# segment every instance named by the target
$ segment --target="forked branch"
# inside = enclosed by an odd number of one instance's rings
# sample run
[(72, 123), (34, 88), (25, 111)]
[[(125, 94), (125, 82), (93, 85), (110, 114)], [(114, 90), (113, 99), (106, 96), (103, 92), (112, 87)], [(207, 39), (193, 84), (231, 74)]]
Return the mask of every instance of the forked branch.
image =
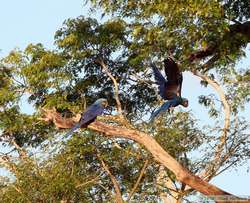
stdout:
[[(158, 144), (154, 138), (147, 134), (133, 129), (129, 129), (118, 126), (111, 125), (98, 121), (96, 121), (88, 126), (89, 129), (96, 131), (107, 137), (116, 138), (123, 138), (133, 140), (138, 143), (144, 146), (146, 150), (147, 150), (152, 154), (156, 161), (163, 165), (163, 166), (167, 168), (175, 174), (177, 180), (189, 186), (195, 190), (200, 192), (205, 195), (230, 195), (230, 194), (211, 184), (197, 176), (192, 173), (182, 166), (171, 156)], [(58, 112), (54, 112), (50, 110), (48, 111), (44, 110), (45, 114), (45, 120), (53, 121), (56, 126), (60, 126), (62, 128), (71, 128), (76, 123), (71, 119), (67, 118), (63, 118)], [(65, 122), (65, 126), (61, 125)], [(231, 201), (226, 201), (228, 203)]]

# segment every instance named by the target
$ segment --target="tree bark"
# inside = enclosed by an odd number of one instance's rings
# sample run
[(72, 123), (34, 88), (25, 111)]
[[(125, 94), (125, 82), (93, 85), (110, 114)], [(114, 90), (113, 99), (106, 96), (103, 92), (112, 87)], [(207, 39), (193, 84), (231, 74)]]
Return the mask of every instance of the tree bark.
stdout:
[[(165, 167), (172, 171), (175, 175), (177, 180), (189, 186), (195, 190), (205, 195), (210, 196), (224, 195), (236, 198), (238, 198), (209, 183), (197, 176), (193, 174), (181, 165), (171, 156), (158, 144), (154, 138), (147, 134), (136, 130), (128, 129), (118, 126), (114, 126), (98, 121), (97, 121), (88, 126), (89, 129), (96, 131), (107, 137), (118, 138), (124, 138), (129, 139), (141, 144), (152, 154), (156, 161), (163, 165)], [(45, 118), (42, 119), (48, 121), (53, 121), (56, 126), (60, 128), (70, 128), (74, 126), (76, 122), (72, 119), (64, 118), (57, 112), (53, 110), (43, 110), (45, 114)], [(236, 202), (234, 201), (222, 201), (225, 203)], [(250, 202), (246, 200), (245, 202)]]
[(163, 165), (173, 172), (176, 176), (177, 180), (178, 180), (186, 184), (205, 195), (230, 195), (230, 194), (205, 181), (189, 172), (188, 170), (183, 167), (172, 157), (168, 153), (150, 136), (144, 133), (135, 130), (125, 129), (120, 127), (108, 125), (102, 122), (94, 122), (87, 128), (103, 133), (105, 136), (110, 137), (125, 138), (133, 140), (141, 144), (154, 156), (155, 160)]

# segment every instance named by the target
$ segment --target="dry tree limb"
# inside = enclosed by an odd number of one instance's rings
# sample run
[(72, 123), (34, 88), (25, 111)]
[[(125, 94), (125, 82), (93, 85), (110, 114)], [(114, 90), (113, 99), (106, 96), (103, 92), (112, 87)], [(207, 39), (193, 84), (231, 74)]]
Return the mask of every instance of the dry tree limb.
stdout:
[(80, 184), (76, 185), (76, 188), (82, 187), (91, 183), (93, 183), (100, 179), (101, 174), (99, 174), (99, 175), (95, 177), (90, 180)]
[(119, 97), (119, 91), (118, 84), (116, 80), (109, 70), (108, 68), (102, 59), (97, 59), (96, 62), (100, 64), (104, 72), (109, 76), (112, 81), (114, 85), (115, 98), (117, 105), (117, 110), (120, 115), (122, 115), (122, 110), (121, 103)]
[(211, 166), (208, 166), (204, 174), (202, 174), (202, 177), (206, 177), (206, 181), (207, 179), (209, 181), (220, 167), (221, 157), (225, 146), (226, 148), (227, 135), (230, 125), (230, 112), (231, 114), (230, 106), (226, 98), (226, 96), (222, 88), (217, 82), (202, 74), (197, 71), (193, 71), (193, 74), (200, 78), (200, 79), (204, 80), (209, 83), (208, 84), (212, 86), (213, 88), (218, 94), (223, 105), (224, 113), (224, 124), (223, 131), (220, 137), (220, 142), (216, 149), (215, 156), (212, 162), (213, 162), (212, 168)]
[[(95, 131), (100, 133), (104, 136), (114, 138), (123, 138), (133, 140), (138, 143), (144, 146), (146, 150), (150, 152), (158, 163), (162, 164), (163, 166), (167, 168), (175, 174), (177, 180), (189, 186), (195, 190), (200, 192), (205, 195), (225, 195), (230, 196), (236, 198), (236, 197), (211, 184), (197, 176), (192, 173), (182, 166), (171, 156), (158, 144), (154, 138), (147, 134), (133, 129), (129, 129), (118, 126), (109, 125), (99, 121), (96, 121), (89, 125), (88, 128)], [(56, 126), (60, 126), (60, 128), (71, 128), (76, 123), (71, 119), (67, 118), (63, 118), (58, 112), (54, 112), (50, 110), (44, 110), (45, 114), (44, 120), (53, 121)], [(226, 201), (228, 203), (231, 201)]]

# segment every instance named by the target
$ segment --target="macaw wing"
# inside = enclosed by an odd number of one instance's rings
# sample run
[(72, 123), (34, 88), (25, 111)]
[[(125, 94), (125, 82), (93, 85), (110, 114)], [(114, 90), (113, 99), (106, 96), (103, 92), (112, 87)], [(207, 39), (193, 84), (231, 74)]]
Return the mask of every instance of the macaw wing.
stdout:
[(167, 99), (165, 93), (166, 85), (167, 81), (166, 80), (158, 69), (153, 62), (152, 64), (151, 62), (151, 65), (153, 69), (154, 76), (156, 81), (156, 83), (158, 86), (160, 96), (164, 99)]
[(92, 105), (86, 109), (86, 110), (82, 115), (80, 122), (81, 125), (88, 124), (96, 119), (97, 116), (102, 114), (104, 111), (104, 107), (100, 106), (102, 105), (97, 105), (96, 104)]
[(181, 96), (181, 91), (183, 79), (182, 73), (181, 73), (177, 64), (171, 57), (168, 57), (168, 58), (164, 60), (164, 63), (165, 73), (167, 77), (167, 84), (172, 85), (170, 86), (176, 85), (176, 89), (178, 90), (179, 96)]
[(181, 98), (182, 85), (183, 79), (183, 78), (182, 74), (180, 74), (179, 83), (178, 81), (179, 84), (178, 89), (178, 93)]
[(65, 136), (66, 137), (70, 136), (75, 130), (81, 127), (81, 126), (86, 124), (87, 125), (94, 121), (95, 120), (97, 116), (102, 114), (104, 110), (104, 108), (99, 105), (91, 105), (91, 106), (87, 108), (85, 112), (83, 113), (79, 122), (80, 123), (78, 123), (73, 127), (71, 129)]

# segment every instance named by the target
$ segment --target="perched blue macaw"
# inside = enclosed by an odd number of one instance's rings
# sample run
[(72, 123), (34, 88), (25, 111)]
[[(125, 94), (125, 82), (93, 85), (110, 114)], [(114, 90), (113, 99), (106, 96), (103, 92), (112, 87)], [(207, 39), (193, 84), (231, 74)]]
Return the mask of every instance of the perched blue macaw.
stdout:
[(181, 72), (180, 71), (178, 66), (171, 57), (168, 57), (168, 58), (164, 60), (164, 65), (165, 73), (167, 77), (167, 80), (165, 79), (154, 63), (151, 63), (151, 67), (152, 66), (155, 79), (158, 86), (160, 96), (165, 100), (168, 100), (162, 106), (152, 113), (151, 118), (150, 116), (150, 121), (152, 121), (161, 113), (162, 113), (166, 112), (169, 108), (174, 107), (175, 107), (181, 104), (182, 106), (187, 107), (188, 105), (188, 101), (186, 98), (182, 98), (181, 96), (181, 92), (183, 77)]
[(97, 100), (82, 113), (79, 123), (78, 123), (64, 136), (68, 136), (72, 134), (76, 129), (81, 128), (85, 128), (97, 118), (97, 116), (101, 115), (104, 111), (104, 110), (108, 105), (107, 99), (101, 98)]

